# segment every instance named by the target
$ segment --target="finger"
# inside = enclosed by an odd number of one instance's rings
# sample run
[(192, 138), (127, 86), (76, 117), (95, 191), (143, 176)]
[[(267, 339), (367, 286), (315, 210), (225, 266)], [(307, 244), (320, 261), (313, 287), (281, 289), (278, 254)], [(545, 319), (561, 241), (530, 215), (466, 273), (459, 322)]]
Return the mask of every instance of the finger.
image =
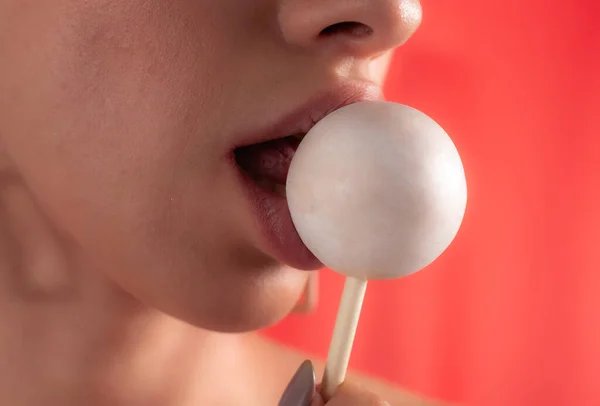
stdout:
[(279, 406), (310, 406), (316, 392), (315, 385), (315, 375), (312, 363), (307, 360), (300, 367), (292, 378), (285, 390), (283, 396), (279, 402)]
[(310, 406), (325, 406), (325, 403), (323, 399), (319, 393), (315, 393), (315, 395)]
[(331, 400), (325, 404), (327, 406), (390, 406), (390, 404), (378, 396), (359, 385), (345, 382), (340, 386)]

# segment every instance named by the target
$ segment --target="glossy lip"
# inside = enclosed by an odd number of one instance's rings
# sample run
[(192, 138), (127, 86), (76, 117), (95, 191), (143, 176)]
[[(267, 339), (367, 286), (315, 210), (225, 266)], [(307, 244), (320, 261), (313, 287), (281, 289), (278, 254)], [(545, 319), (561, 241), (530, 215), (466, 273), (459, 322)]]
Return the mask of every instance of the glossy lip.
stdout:
[(257, 232), (256, 240), (261, 250), (279, 262), (297, 269), (306, 270), (315, 270), (323, 267), (322, 263), (310, 252), (300, 238), (292, 221), (286, 199), (282, 196), (258, 186), (236, 163), (233, 150), (240, 147), (247, 146), (285, 137), (290, 135), (307, 133), (316, 123), (334, 111), (356, 102), (382, 100), (382, 94), (379, 86), (368, 82), (352, 82), (334, 88), (313, 98), (276, 122), (258, 129), (240, 137), (230, 151), (230, 160), (237, 174), (239, 183), (247, 198), (254, 219)]
[(318, 95), (296, 109), (291, 113), (270, 124), (264, 126), (242, 136), (237, 140), (232, 149), (256, 144), (297, 134), (305, 134), (319, 121), (326, 116), (336, 110), (356, 102), (382, 100), (382, 93), (379, 86), (370, 82), (353, 82), (344, 84)]

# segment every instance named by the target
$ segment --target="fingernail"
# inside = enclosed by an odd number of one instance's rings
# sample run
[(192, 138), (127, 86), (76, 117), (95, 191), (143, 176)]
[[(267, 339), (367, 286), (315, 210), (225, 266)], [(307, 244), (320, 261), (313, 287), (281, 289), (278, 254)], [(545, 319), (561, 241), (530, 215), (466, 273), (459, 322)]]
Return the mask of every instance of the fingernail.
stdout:
[(290, 381), (283, 394), (278, 404), (280, 406), (310, 406), (312, 400), (315, 394), (316, 382), (314, 369), (312, 364), (309, 360), (305, 360)]

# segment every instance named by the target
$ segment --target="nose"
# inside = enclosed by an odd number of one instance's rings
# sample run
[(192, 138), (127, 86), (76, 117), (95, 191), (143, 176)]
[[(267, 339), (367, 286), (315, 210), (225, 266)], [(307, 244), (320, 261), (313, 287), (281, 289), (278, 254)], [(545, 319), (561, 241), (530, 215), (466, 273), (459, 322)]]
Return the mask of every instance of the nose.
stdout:
[(422, 12), (419, 0), (281, 0), (279, 12), (279, 23), (284, 39), (290, 44), (309, 50), (330, 50), (350, 56), (365, 59), (377, 56), (402, 44), (412, 35), (421, 22)]

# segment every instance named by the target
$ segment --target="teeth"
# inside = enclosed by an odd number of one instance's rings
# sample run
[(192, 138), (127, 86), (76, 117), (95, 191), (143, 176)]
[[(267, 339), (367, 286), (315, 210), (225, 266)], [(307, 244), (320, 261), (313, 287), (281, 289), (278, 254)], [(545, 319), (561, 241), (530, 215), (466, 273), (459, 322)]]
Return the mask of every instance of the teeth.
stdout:
[(275, 193), (285, 198), (286, 196), (286, 186), (284, 185), (279, 184), (275, 184), (273, 189), (274, 193)]

